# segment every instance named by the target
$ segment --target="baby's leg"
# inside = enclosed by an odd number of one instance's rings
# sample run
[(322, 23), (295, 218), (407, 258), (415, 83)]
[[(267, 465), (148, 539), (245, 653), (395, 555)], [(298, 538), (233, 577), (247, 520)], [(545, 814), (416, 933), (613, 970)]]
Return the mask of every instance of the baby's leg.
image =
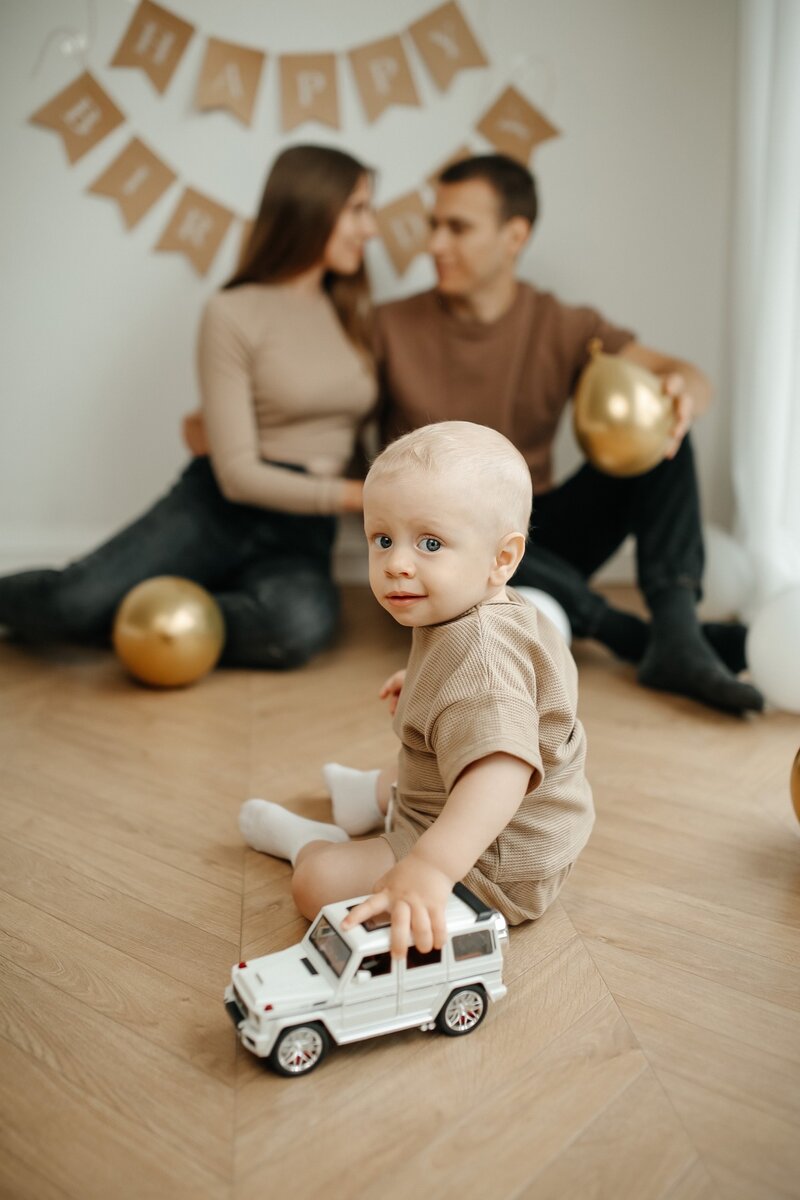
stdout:
[(355, 842), (336, 844), (320, 841), (307, 844), (297, 855), (292, 885), (293, 898), (301, 914), (311, 921), (323, 905), (372, 893), (376, 881), (396, 864), (395, 856), (388, 844), (382, 837)]
[(387, 809), (391, 784), (396, 780), (396, 766), (389, 770), (362, 771), (346, 767), (336, 763), (328, 763), (322, 768), (323, 776), (331, 798), (334, 822), (352, 836), (362, 835), (382, 826)]

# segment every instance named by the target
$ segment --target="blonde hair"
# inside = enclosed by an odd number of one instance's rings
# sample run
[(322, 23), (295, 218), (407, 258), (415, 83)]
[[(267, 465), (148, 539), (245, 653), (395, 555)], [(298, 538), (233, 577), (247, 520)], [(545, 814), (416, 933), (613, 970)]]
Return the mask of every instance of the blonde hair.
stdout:
[(364, 483), (414, 470), (433, 475), (450, 474), (477, 496), (480, 505), (492, 515), (501, 532), (527, 532), (532, 508), (532, 487), (530, 471), (524, 457), (504, 435), (489, 427), (465, 421), (445, 421), (421, 427), (406, 434), (389, 444), (373, 462)]

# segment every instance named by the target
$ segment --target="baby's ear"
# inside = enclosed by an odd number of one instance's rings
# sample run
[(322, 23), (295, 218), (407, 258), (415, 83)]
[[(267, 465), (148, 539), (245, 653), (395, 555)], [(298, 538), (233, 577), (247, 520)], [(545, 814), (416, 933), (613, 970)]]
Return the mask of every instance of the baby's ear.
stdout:
[(525, 550), (525, 534), (513, 532), (503, 536), (498, 546), (491, 575), (491, 583), (495, 586), (504, 585), (513, 575), (519, 565)]

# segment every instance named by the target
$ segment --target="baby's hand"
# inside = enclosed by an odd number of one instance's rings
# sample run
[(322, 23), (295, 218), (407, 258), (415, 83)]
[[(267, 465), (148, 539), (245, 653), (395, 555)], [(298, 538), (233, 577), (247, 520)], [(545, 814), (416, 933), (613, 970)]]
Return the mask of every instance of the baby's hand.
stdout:
[(379, 695), (380, 699), (389, 699), (389, 710), (391, 715), (395, 714), (398, 704), (399, 698), (406, 676), (406, 670), (404, 669), (396, 672), (385, 681), (381, 688)]
[(389, 912), (391, 920), (391, 952), (394, 958), (405, 958), (408, 947), (413, 944), (424, 954), (435, 948), (442, 948), (447, 938), (445, 909), (454, 882), (443, 871), (412, 854), (399, 862), (376, 882), (374, 894), (353, 909), (341, 925), (345, 929), (379, 913)]

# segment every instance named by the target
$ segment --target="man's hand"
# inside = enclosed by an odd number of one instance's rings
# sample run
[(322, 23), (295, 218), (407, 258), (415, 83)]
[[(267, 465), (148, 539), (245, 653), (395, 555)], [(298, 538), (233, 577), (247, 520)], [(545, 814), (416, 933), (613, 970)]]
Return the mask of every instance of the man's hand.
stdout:
[(391, 953), (394, 958), (403, 958), (412, 944), (421, 952), (426, 954), (434, 948), (442, 949), (447, 937), (445, 910), (454, 882), (442, 871), (412, 852), (376, 882), (374, 894), (351, 911), (341, 925), (345, 930), (374, 915), (388, 912), (391, 920)]
[(181, 431), (183, 440), (191, 454), (197, 457), (208, 456), (209, 450), (204, 419), (201, 411), (195, 411), (186, 415), (182, 421)]
[(394, 715), (397, 709), (400, 695), (406, 676), (406, 670), (403, 669), (396, 672), (385, 681), (380, 689), (379, 696), (381, 700), (388, 698), (390, 715)]
[(662, 390), (673, 402), (674, 423), (672, 431), (672, 438), (665, 454), (665, 459), (673, 459), (677, 453), (683, 439), (689, 431), (694, 415), (694, 407), (692, 398), (687, 389), (686, 382), (683, 376), (675, 371), (661, 377)]

